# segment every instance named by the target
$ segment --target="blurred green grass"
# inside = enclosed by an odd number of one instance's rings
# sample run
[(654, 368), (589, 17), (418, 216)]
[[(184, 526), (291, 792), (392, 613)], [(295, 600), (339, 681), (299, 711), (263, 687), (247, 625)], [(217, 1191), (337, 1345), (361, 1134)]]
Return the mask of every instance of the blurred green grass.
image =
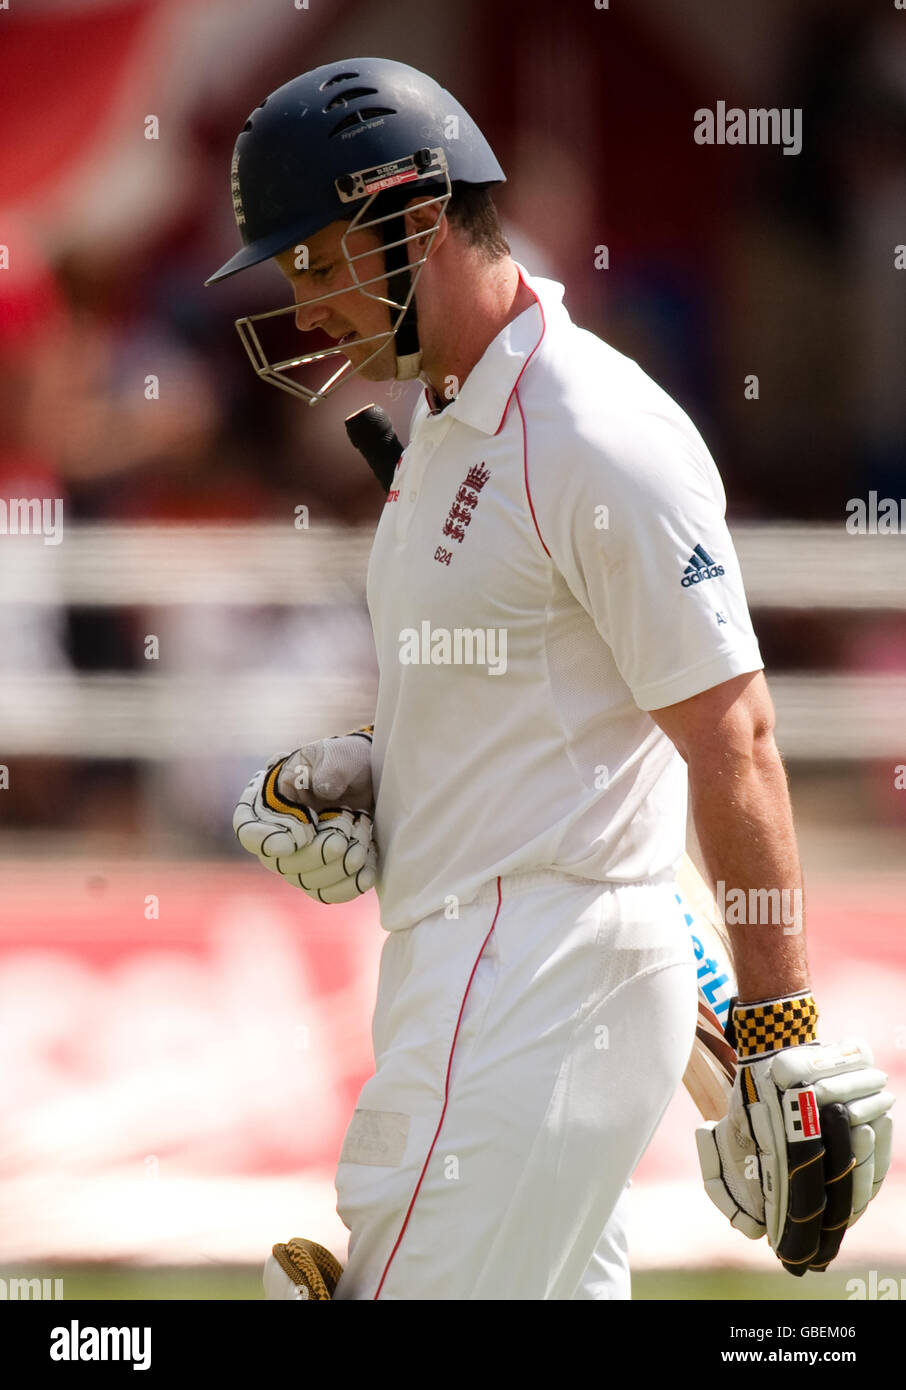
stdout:
[[(210, 1265), (201, 1267), (135, 1266), (106, 1263), (83, 1263), (0, 1270), (0, 1278), (63, 1278), (66, 1300), (117, 1301), (121, 1300), (226, 1301), (262, 1300), (261, 1266)], [(696, 1301), (847, 1300), (846, 1279), (865, 1274), (865, 1270), (846, 1270), (796, 1279), (780, 1271), (752, 1272), (735, 1269), (716, 1268), (702, 1271), (662, 1270), (637, 1272), (632, 1279), (634, 1300)], [(894, 1271), (878, 1271), (881, 1278), (889, 1273), (900, 1279)]]

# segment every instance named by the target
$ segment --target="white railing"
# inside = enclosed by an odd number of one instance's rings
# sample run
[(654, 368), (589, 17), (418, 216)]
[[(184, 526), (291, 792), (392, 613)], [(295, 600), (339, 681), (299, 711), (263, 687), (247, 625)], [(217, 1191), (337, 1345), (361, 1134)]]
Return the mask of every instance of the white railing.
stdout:
[[(73, 526), (60, 545), (44, 545), (40, 537), (0, 537), (0, 604), (112, 606), (361, 604), (371, 537), (371, 528), (312, 527), (301, 531), (288, 524), (239, 527)], [(374, 708), (374, 679), (369, 677), (244, 674), (206, 678), (149, 672), (126, 675), (0, 674), (0, 739), (6, 753), (158, 759), (189, 754), (202, 745), (209, 752), (250, 754), (369, 720)], [(898, 535), (852, 536), (841, 526), (737, 525), (733, 529), (751, 608), (906, 610), (906, 546)], [(802, 672), (769, 678), (778, 712), (778, 740), (787, 758), (842, 759), (893, 758), (906, 762), (906, 674), (848, 675)]]
[[(149, 675), (55, 675), (0, 679), (0, 745), (3, 751), (29, 755), (159, 759), (199, 753), (252, 755), (284, 746), (288, 749), (333, 730), (360, 726), (373, 718), (376, 689), (373, 679), (354, 677), (247, 676), (190, 677)], [(786, 757), (853, 760), (893, 757), (906, 765), (906, 676), (833, 676), (794, 674), (769, 679), (778, 714), (778, 742)]]
[[(60, 545), (44, 545), (40, 537), (0, 536), (0, 602), (60, 603), (107, 606), (216, 603), (248, 605), (338, 602), (363, 592), (372, 529), (316, 525), (298, 531), (290, 524), (233, 527), (69, 526)], [(751, 607), (906, 609), (906, 545), (899, 535), (851, 536), (843, 526), (738, 524), (732, 528)]]

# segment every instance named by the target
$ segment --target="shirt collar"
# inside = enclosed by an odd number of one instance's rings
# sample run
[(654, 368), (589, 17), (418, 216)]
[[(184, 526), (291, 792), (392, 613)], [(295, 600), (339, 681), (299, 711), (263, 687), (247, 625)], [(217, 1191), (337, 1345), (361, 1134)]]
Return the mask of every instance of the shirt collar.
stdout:
[(564, 292), (563, 284), (531, 275), (517, 262), (520, 279), (535, 297), (535, 303), (504, 327), (488, 346), (483, 355), (470, 372), (459, 393), (438, 418), (453, 417), (488, 435), (495, 435), (503, 424), (511, 398), (522, 374), (554, 320), (567, 312), (561, 303)]

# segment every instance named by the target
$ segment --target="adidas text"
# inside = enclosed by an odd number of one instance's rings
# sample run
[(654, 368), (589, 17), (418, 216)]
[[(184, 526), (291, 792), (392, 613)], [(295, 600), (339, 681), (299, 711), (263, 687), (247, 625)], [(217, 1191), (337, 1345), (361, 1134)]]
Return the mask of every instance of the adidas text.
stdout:
[(683, 587), (688, 587), (708, 579), (719, 577), (724, 575), (725, 571), (724, 567), (720, 565), (715, 565), (704, 569), (696, 571), (691, 574), (684, 575), (681, 581)]
[(689, 587), (706, 579), (716, 578), (724, 575), (725, 571), (723, 566), (717, 563), (701, 543), (694, 547), (688, 563), (685, 568), (683, 577), (681, 581), (683, 587)]

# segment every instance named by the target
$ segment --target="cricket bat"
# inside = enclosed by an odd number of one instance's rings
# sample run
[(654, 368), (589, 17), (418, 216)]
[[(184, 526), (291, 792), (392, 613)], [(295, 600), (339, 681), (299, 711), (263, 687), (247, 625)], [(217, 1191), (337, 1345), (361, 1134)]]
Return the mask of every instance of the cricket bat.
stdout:
[(736, 992), (735, 975), (725, 927), (714, 899), (693, 861), (686, 853), (677, 871), (678, 896), (691, 936), (697, 964), (698, 990), (698, 1016), (694, 1044), (684, 1077), (684, 1085), (704, 1120), (720, 1120), (726, 1115), (736, 1072), (736, 1054), (724, 1034), (731, 999)]

